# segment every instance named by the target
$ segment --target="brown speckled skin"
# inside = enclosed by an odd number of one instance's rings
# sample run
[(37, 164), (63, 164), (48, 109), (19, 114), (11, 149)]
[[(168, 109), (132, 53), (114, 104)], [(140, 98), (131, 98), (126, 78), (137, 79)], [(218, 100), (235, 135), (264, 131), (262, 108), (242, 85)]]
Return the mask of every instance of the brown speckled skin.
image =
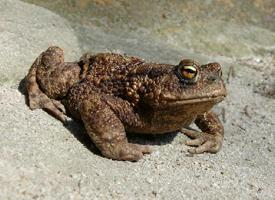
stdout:
[[(220, 149), (223, 139), (223, 126), (215, 114), (209, 110), (226, 96), (226, 91), (221, 77), (220, 66), (217, 62), (201, 66), (192, 60), (182, 60), (179, 65), (195, 65), (199, 71), (199, 78), (195, 84), (183, 84), (175, 72), (178, 66), (164, 64), (146, 63), (142, 59), (117, 54), (103, 53), (94, 55), (88, 54), (83, 55), (79, 62), (64, 62), (63, 50), (58, 47), (50, 47), (38, 57), (32, 66), (27, 77), (26, 85), (28, 93), (30, 109), (43, 108), (65, 123), (66, 118), (65, 111), (75, 119), (82, 120), (89, 135), (102, 154), (110, 159), (135, 161), (140, 159), (143, 155), (150, 152), (150, 148), (145, 145), (132, 144), (127, 141), (126, 132), (156, 134), (178, 131), (181, 131), (193, 139), (185, 143), (196, 148), (190, 150), (191, 153), (216, 152)], [(181, 129), (189, 126), (193, 121), (203, 132)]]

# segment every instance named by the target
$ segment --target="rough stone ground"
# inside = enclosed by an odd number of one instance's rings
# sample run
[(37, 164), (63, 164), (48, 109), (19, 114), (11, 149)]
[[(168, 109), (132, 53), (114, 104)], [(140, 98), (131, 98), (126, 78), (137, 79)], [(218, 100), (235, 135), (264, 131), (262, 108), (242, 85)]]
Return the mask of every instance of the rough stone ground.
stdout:
[[(103, 0), (69, 1), (27, 1), (50, 9), (44, 8), (16, 0), (0, 0), (0, 124), (0, 199), (268, 199), (275, 199), (275, 81), (275, 6), (273, 1), (223, 1), (157, 1), (121, 1)], [(82, 125), (73, 122), (66, 127), (46, 113), (40, 110), (32, 111), (26, 106), (24, 96), (18, 88), (35, 57), (50, 45), (59, 45), (65, 50), (67, 60), (73, 60), (81, 56), (84, 51), (118, 51), (141, 56), (148, 60), (175, 64), (183, 57), (193, 58), (202, 62), (217, 61), (223, 63), (224, 75), (229, 94), (227, 99), (215, 108), (224, 122), (226, 134), (223, 149), (217, 154), (207, 154), (191, 156), (187, 154), (187, 148), (182, 142), (188, 139), (180, 134), (147, 137), (139, 136), (130, 136), (131, 140), (152, 145), (154, 152), (137, 163), (113, 161), (100, 156), (85, 134)]]

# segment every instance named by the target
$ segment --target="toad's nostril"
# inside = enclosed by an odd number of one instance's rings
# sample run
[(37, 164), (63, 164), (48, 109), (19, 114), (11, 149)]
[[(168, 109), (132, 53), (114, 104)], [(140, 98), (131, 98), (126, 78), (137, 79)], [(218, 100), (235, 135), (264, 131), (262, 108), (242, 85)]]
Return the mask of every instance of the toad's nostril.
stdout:
[(215, 75), (209, 75), (207, 78), (207, 79), (209, 82), (213, 82), (217, 80), (218, 77)]
[(217, 72), (218, 76), (221, 77), (222, 77), (222, 72), (221, 67)]

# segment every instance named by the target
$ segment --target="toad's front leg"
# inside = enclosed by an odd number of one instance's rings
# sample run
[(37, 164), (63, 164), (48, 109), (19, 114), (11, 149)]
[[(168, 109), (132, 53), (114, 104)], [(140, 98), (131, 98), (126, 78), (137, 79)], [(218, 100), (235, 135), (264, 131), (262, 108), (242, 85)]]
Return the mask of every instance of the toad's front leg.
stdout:
[(121, 160), (136, 161), (140, 159), (143, 155), (151, 152), (150, 148), (146, 145), (142, 145), (134, 144), (129, 143), (127, 139), (123, 124), (110, 107), (105, 102), (101, 100), (100, 95), (94, 93), (93, 95), (85, 99), (81, 103), (79, 112), (84, 123), (87, 132), (97, 147), (101, 152), (105, 156), (112, 159), (117, 160)]
[(197, 154), (207, 152), (213, 153), (217, 153), (220, 149), (222, 145), (223, 140), (224, 130), (222, 125), (216, 114), (212, 112), (208, 112), (197, 116), (195, 123), (202, 131), (202, 132), (195, 131), (186, 129), (182, 129), (182, 132), (189, 137), (193, 139), (192, 140), (186, 141), (186, 145), (191, 146), (195, 146), (195, 148), (189, 150), (190, 154), (191, 153)]

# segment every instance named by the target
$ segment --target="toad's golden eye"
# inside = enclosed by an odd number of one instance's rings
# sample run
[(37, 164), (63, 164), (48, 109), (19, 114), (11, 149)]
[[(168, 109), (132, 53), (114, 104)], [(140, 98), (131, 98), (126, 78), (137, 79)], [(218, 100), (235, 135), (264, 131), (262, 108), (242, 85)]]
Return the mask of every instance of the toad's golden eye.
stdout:
[(195, 77), (197, 73), (197, 69), (195, 67), (191, 66), (183, 66), (181, 69), (181, 73), (183, 77), (187, 79), (191, 79), (195, 78)]
[(196, 78), (198, 73), (197, 68), (193, 66), (183, 66), (179, 68), (180, 72), (180, 73), (184, 79), (186, 79), (191, 80)]
[(195, 83), (198, 79), (199, 74), (198, 72), (198, 68), (196, 66), (192, 65), (179, 65), (177, 68), (177, 73), (176, 73), (178, 77), (182, 82), (182, 83), (186, 84), (190, 84)]

